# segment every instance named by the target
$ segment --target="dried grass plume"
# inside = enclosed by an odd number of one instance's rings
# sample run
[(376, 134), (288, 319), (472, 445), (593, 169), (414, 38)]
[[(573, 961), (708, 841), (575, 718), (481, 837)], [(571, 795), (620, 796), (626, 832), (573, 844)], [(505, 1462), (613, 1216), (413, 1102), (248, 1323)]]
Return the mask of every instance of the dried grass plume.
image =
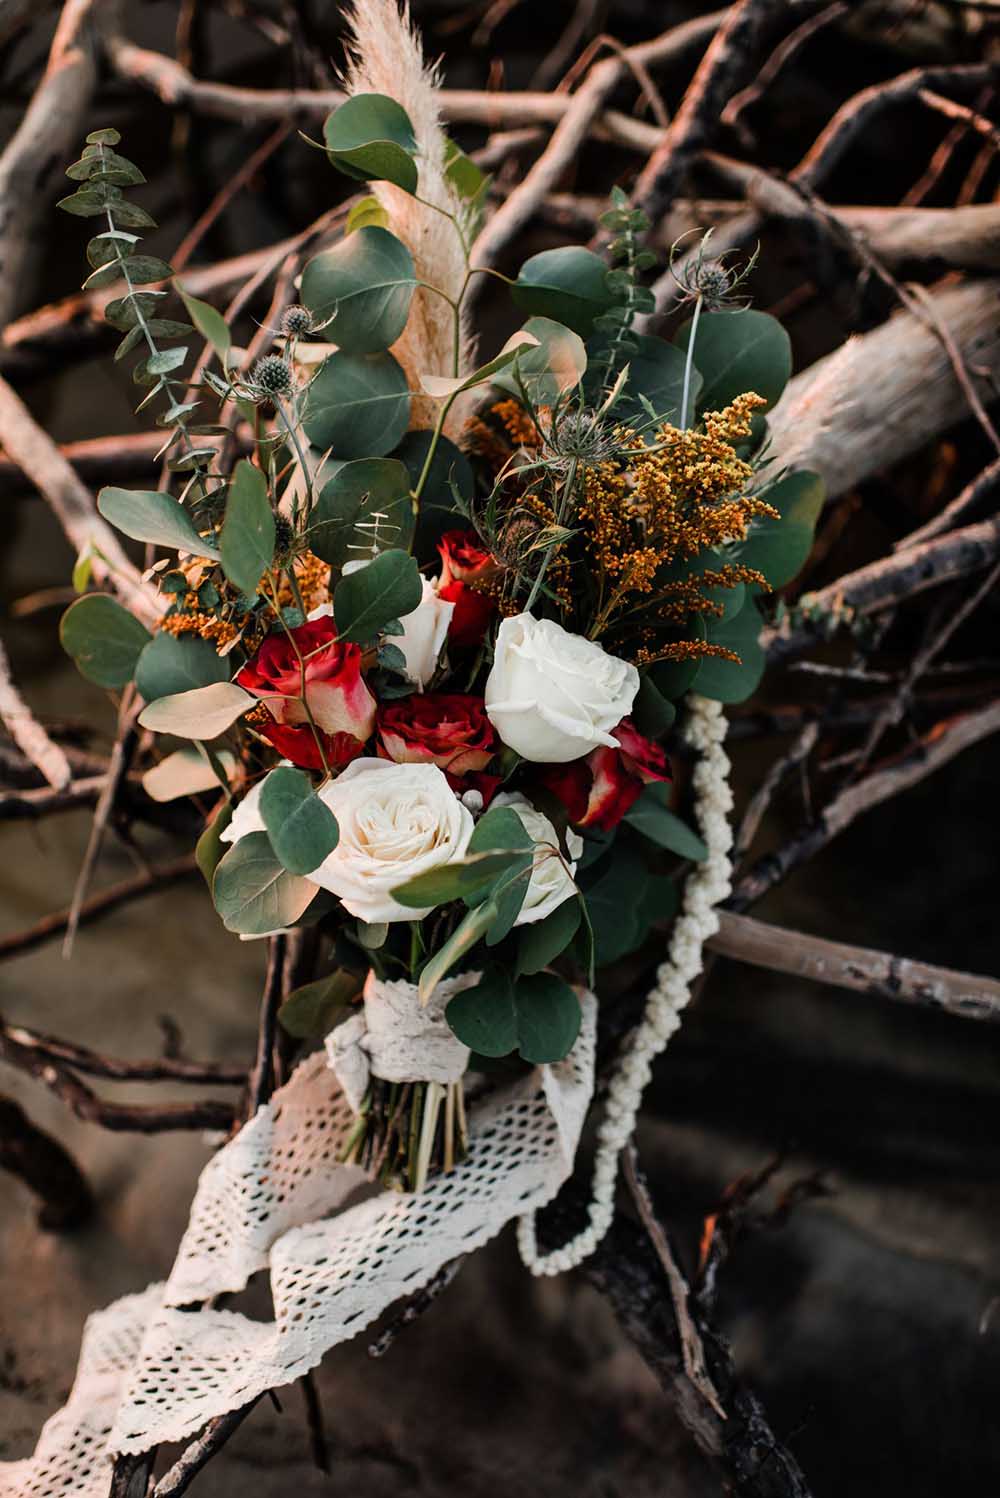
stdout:
[[(412, 24), (407, 3), (401, 9), (395, 0), (359, 0), (348, 17), (352, 35), (345, 84), (350, 95), (374, 92), (392, 97), (404, 108), (412, 123), (417, 144), (420, 197), (439, 208), (461, 215), (466, 207), (445, 176), (445, 142), (438, 101), (439, 69), (425, 62), (419, 38)], [(463, 288), (466, 270), (464, 253), (453, 224), (436, 211), (388, 182), (376, 182), (371, 189), (389, 216), (391, 232), (406, 244), (414, 258), (417, 277), (457, 299)], [(418, 288), (405, 331), (391, 351), (405, 371), (412, 393), (411, 427), (427, 428), (435, 423), (439, 404), (420, 392), (420, 374), (453, 375), (453, 314), (446, 301), (432, 292)], [(460, 398), (452, 409), (444, 431), (455, 440), (467, 415)], [(472, 339), (467, 327), (462, 327), (459, 373), (472, 369)]]

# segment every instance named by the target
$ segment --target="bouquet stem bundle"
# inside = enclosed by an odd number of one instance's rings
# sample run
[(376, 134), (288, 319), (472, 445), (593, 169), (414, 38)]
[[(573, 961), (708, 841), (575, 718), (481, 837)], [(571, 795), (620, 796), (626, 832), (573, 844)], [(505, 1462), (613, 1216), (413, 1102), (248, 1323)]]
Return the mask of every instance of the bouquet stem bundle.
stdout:
[(428, 1082), (391, 1083), (374, 1077), (355, 1124), (346, 1142), (342, 1158), (344, 1163), (359, 1165), (383, 1186), (414, 1192), (422, 1191), (431, 1173), (449, 1172), (467, 1155), (468, 1137), (462, 1081), (450, 1083)]

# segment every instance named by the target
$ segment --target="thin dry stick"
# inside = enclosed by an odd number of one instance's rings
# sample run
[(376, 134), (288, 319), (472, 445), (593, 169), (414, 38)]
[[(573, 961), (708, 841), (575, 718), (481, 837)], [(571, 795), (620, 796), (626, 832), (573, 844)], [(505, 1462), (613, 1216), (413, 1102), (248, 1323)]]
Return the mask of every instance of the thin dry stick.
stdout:
[(851, 825), (859, 816), (925, 779), (965, 750), (1000, 730), (1000, 700), (994, 700), (984, 707), (938, 724), (907, 752), (840, 791), (813, 822), (801, 828), (784, 846), (760, 859), (737, 882), (725, 908), (742, 913), (790, 873)]
[(1000, 130), (987, 118), (977, 110), (941, 95), (931, 88), (919, 88), (916, 96), (925, 104), (952, 119), (963, 123), (986, 138), (994, 149), (1000, 149)]
[(996, 458), (970, 482), (948, 505), (929, 521), (897, 542), (894, 548), (897, 552), (908, 550), (955, 528), (962, 522), (973, 519), (985, 503), (992, 500), (995, 492), (1000, 486), (1000, 458)]
[(22, 1026), (9, 1024), (0, 1015), (0, 1033), (18, 1045), (23, 1052), (34, 1051), (43, 1063), (49, 1061), (65, 1065), (84, 1074), (120, 1081), (149, 1082), (167, 1081), (185, 1084), (245, 1085), (247, 1069), (210, 1062), (197, 1062), (163, 1056), (153, 1059), (128, 1060), (109, 1056), (58, 1038), (41, 1034)]
[(30, 761), (34, 764), (54, 790), (63, 791), (69, 786), (72, 776), (70, 765), (62, 748), (53, 741), (31, 712), (14, 684), (6, 650), (0, 641), (0, 717), (14, 741)]
[(233, 200), (252, 179), (260, 168), (278, 149), (290, 133), (292, 125), (283, 121), (243, 163), (225, 183), (181, 241), (173, 255), (171, 263), (176, 275), (183, 271), (197, 246)]
[[(193, 855), (183, 855), (108, 887), (85, 900), (79, 911), (77, 925), (81, 926), (148, 893), (161, 890), (198, 872)], [(30, 927), (0, 938), (0, 959), (29, 951), (65, 931), (69, 918), (69, 909), (45, 916)]]
[(834, 0), (834, 2), (805, 20), (784, 38), (759, 70), (753, 82), (733, 95), (721, 113), (720, 122), (727, 126), (737, 126), (741, 114), (761, 98), (785, 67), (812, 36), (849, 12), (850, 6), (843, 0)]
[(635, 1142), (630, 1140), (622, 1155), (624, 1177), (645, 1229), (668, 1280), (685, 1371), (692, 1384), (723, 1421), (727, 1417), (709, 1373), (702, 1340), (691, 1316), (688, 1303), (689, 1287), (677, 1263), (666, 1229), (657, 1217), (647, 1183), (640, 1169)]
[(214, 1455), (221, 1449), (250, 1413), (259, 1401), (255, 1399), (245, 1406), (217, 1417), (210, 1421), (201, 1435), (187, 1447), (175, 1463), (154, 1486), (149, 1498), (178, 1498), (188, 1490), (197, 1475)]
[(819, 734), (819, 721), (812, 721), (805, 724), (785, 755), (775, 760), (748, 804), (735, 839), (731, 857), (734, 867), (738, 867), (749, 851), (775, 794), (787, 775), (793, 768), (803, 765), (811, 753)]
[(776, 926), (729, 911), (719, 911), (720, 928), (707, 944), (716, 955), (893, 1001), (939, 1010), (961, 1017), (1000, 1023), (1000, 982), (995, 978), (952, 970), (884, 952), (831, 941)]
[(946, 601), (942, 603), (939, 618), (934, 620), (928, 629), (926, 638), (911, 660), (895, 694), (883, 708), (872, 724), (854, 766), (854, 774), (860, 774), (866, 768), (887, 729), (899, 722), (910, 705), (916, 684), (962, 624), (994, 589), (1000, 579), (1000, 563), (988, 573), (981, 584), (955, 608)]

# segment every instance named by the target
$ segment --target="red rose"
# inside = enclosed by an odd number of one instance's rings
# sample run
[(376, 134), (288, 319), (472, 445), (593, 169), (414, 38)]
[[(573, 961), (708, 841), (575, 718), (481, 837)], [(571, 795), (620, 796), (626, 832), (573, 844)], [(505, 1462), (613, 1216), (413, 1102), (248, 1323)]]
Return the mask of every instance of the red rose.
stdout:
[[(283, 757), (300, 768), (320, 771), (326, 769), (340, 769), (363, 752), (364, 742), (347, 733), (328, 734), (307, 724), (297, 726), (275, 723), (257, 726), (259, 734), (273, 745)], [(317, 740), (317, 735), (322, 745), (322, 755)]]
[(377, 728), (380, 755), (396, 762), (434, 764), (455, 778), (476, 774), (479, 789), (478, 773), (484, 770), (498, 748), (495, 730), (486, 715), (482, 699), (471, 695), (442, 693), (417, 693), (380, 705)]
[(479, 646), (496, 610), (494, 601), (471, 584), (475, 579), (486, 580), (497, 568), (491, 553), (483, 548), (473, 531), (451, 530), (443, 535), (438, 544), (442, 568), (437, 590), (439, 597), (455, 605), (449, 629), (449, 639), (457, 648)]
[(446, 583), (455, 580), (465, 582), (487, 576), (496, 569), (492, 554), (482, 546), (473, 531), (456, 529), (444, 533), (437, 544), (442, 561), (441, 580)]
[[(287, 632), (274, 632), (265, 639), (253, 659), (239, 671), (235, 681), (246, 690), (261, 699), (277, 725), (308, 725), (310, 716), (317, 729), (332, 737), (349, 736), (363, 745), (374, 729), (375, 703), (361, 675), (361, 650), (356, 644), (339, 642), (332, 617), (325, 616), (304, 623)], [(305, 679), (305, 704), (303, 700), (303, 671)]]
[(592, 826), (608, 831), (616, 827), (638, 798), (645, 784), (672, 779), (669, 763), (663, 749), (653, 741), (640, 734), (630, 719), (625, 718), (612, 733), (619, 745), (618, 750), (601, 746), (582, 759), (565, 764), (546, 767), (540, 772), (540, 780), (565, 806), (571, 822), (578, 826)]

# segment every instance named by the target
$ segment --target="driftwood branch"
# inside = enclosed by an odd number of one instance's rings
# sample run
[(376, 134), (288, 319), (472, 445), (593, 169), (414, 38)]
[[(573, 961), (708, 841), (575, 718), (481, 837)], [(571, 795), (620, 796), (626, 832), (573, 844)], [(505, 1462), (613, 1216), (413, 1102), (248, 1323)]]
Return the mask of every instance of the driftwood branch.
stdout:
[(1000, 979), (964, 973), (884, 952), (854, 946), (788, 930), (729, 911), (721, 911), (719, 932), (707, 943), (714, 953), (745, 963), (873, 996), (934, 1009), (961, 1017), (1000, 1022)]

